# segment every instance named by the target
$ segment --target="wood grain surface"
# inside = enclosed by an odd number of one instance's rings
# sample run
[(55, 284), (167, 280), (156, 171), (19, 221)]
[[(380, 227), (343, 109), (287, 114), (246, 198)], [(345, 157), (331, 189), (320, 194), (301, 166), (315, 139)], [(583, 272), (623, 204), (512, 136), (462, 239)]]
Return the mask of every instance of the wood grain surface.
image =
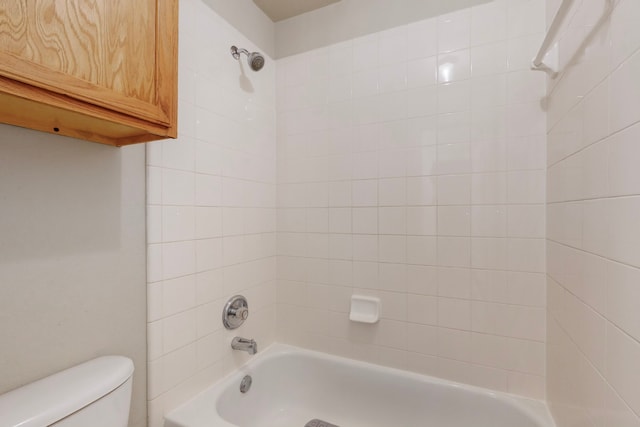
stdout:
[(178, 0), (0, 0), (0, 122), (11, 124), (118, 146), (177, 136)]
[(0, 2), (0, 50), (30, 62), (36, 63), (50, 70), (74, 77), (123, 95), (155, 104), (155, 59), (156, 5), (155, 1), (98, 0), (11, 0)]

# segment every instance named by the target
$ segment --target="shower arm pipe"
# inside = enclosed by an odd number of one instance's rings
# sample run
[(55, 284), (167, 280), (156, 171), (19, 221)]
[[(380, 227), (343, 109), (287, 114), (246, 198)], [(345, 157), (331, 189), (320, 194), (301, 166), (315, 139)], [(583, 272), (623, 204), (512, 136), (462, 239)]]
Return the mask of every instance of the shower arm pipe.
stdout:
[(232, 56), (236, 59), (239, 59), (240, 55), (240, 54), (244, 54), (248, 56), (250, 55), (250, 52), (247, 50), (243, 48), (237, 48), (233, 49), (236, 46), (233, 46), (231, 51), (232, 52)]
[[(552, 23), (535, 58), (532, 60), (531, 69), (537, 71), (543, 71), (548, 73), (553, 79), (559, 74), (557, 52), (554, 65), (548, 65), (543, 62), (559, 32), (562, 25), (575, 1), (576, 0), (563, 0), (553, 19)], [(571, 62), (585, 46), (592, 37), (597, 28), (612, 13), (614, 6), (614, 0), (605, 0), (605, 8), (601, 17), (592, 30), (579, 47), (578, 51), (574, 54), (569, 62)]]

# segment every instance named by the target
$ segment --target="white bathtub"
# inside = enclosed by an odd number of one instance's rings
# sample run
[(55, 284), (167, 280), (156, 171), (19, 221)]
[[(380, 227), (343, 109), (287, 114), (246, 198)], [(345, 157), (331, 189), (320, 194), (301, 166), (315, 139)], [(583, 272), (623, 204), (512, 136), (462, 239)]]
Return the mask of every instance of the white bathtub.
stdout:
[[(167, 415), (165, 419), (165, 427), (303, 427), (312, 419), (319, 419), (341, 427), (554, 427), (544, 405), (538, 402), (433, 378), (274, 343), (269, 349), (253, 358), (247, 365)], [(252, 376), (253, 384), (246, 394), (240, 393), (239, 386), (244, 375)]]

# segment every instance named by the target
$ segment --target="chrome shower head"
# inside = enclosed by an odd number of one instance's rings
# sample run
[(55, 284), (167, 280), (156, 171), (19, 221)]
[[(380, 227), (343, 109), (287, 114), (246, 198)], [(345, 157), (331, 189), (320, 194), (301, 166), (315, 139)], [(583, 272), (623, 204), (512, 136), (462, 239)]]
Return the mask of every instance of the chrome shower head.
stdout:
[(265, 59), (263, 55), (258, 52), (254, 52), (250, 53), (245, 49), (240, 49), (233, 45), (230, 50), (232, 55), (235, 59), (239, 60), (241, 54), (247, 55), (247, 60), (248, 64), (253, 71), (258, 71), (262, 69), (265, 63)]
[(252, 52), (254, 53), (249, 54), (248, 59), (250, 66), (254, 71), (258, 71), (262, 69), (265, 63), (265, 59), (264, 58), (261, 54), (257, 52)]

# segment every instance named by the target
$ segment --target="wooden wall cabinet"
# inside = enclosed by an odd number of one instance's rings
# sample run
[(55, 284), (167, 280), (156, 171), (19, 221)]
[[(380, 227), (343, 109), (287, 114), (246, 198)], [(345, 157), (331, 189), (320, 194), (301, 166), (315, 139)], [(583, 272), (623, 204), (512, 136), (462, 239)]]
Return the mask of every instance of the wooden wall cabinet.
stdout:
[(0, 0), (0, 122), (117, 146), (177, 137), (178, 0)]

